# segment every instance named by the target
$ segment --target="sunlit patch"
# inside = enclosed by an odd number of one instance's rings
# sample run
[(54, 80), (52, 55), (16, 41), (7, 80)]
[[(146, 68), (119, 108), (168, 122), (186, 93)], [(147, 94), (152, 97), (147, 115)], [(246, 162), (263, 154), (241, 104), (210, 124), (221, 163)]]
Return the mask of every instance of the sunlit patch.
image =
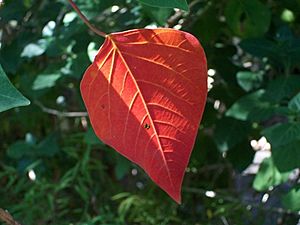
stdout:
[(173, 28), (177, 30), (179, 30), (183, 27), (182, 26), (181, 24), (178, 24), (173, 27)]
[(210, 198), (212, 198), (216, 197), (216, 193), (213, 191), (206, 191), (205, 193), (205, 197), (206, 196)]
[(28, 176), (31, 181), (35, 181), (36, 179), (36, 175), (34, 171), (35, 170), (29, 170), (28, 175)]
[(63, 105), (65, 102), (65, 97), (63, 96), (58, 96), (56, 100), (56, 104), (61, 105)]
[(243, 65), (243, 67), (248, 68), (252, 67), (252, 62), (244, 62)]
[(158, 28), (157, 24), (153, 23), (150, 24), (146, 26), (145, 27), (145, 28), (150, 29), (154, 29)]
[(132, 175), (135, 176), (139, 173), (138, 172), (137, 169), (132, 169), (131, 172)]
[(115, 5), (114, 4), (111, 8), (111, 12), (113, 13), (117, 12), (120, 8), (119, 6)]
[(253, 149), (257, 151), (262, 150), (269, 150), (271, 149), (271, 145), (263, 135), (258, 141), (256, 140), (251, 140), (250, 144)]
[(208, 91), (210, 91), (213, 87), (214, 79), (212, 77), (208, 77), (207, 82), (208, 87)]
[(54, 21), (49, 21), (45, 26), (42, 31), (43, 36), (45, 37), (49, 37), (53, 35), (55, 27), (56, 27), (56, 22)]
[(214, 76), (216, 74), (216, 70), (212, 69), (208, 69), (208, 72), (207, 72), (209, 76)]
[(261, 201), (262, 203), (266, 203), (269, 198), (269, 194), (267, 193), (265, 193), (262, 198)]
[(217, 110), (220, 108), (220, 104), (221, 104), (220, 100), (215, 100), (214, 103), (214, 109)]
[(288, 9), (284, 9), (281, 15), (281, 19), (284, 21), (289, 23), (294, 21), (295, 20), (295, 16), (293, 12), (292, 11)]

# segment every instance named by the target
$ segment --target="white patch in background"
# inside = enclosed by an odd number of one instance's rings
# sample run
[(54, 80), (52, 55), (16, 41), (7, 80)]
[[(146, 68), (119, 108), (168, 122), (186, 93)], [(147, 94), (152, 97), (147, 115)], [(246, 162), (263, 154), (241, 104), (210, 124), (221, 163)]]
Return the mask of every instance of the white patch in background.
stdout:
[(35, 181), (36, 179), (36, 175), (34, 171), (34, 170), (31, 169), (30, 171), (29, 169), (28, 176), (31, 181)]
[(243, 172), (243, 174), (255, 174), (258, 172), (260, 164), (261, 164), (263, 160), (270, 157), (271, 155), (271, 145), (268, 141), (263, 135), (259, 140), (251, 140), (250, 143), (251, 146), (254, 151), (256, 151), (252, 162)]
[(55, 21), (49, 21), (44, 27), (42, 31), (43, 38), (44, 37), (51, 37), (53, 35), (55, 27), (56, 27), (56, 25)]
[(111, 8), (111, 12), (113, 13), (117, 12), (120, 8), (118, 5), (113, 5)]
[(208, 69), (208, 72), (207, 72), (209, 76), (214, 76), (216, 74), (216, 70), (212, 69)]
[(207, 191), (206, 190), (205, 195), (210, 198), (214, 198), (216, 195), (217, 194), (213, 191)]
[(145, 27), (145, 28), (150, 29), (154, 29), (158, 28), (157, 24), (156, 23), (152, 23), (146, 26)]

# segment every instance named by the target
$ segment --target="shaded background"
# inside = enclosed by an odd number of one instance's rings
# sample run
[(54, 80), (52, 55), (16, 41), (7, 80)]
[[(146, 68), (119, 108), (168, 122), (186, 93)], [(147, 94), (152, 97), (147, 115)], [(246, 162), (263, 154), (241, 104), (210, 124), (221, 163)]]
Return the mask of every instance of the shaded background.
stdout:
[[(281, 224), (294, 225), (299, 224), (300, 196), (299, 174), (300, 158), (300, 0), (252, 0), (189, 0), (190, 11), (150, 6), (136, 0), (75, 0), (78, 7), (99, 29), (108, 33), (136, 28), (166, 26), (187, 31), (195, 35), (203, 45), (208, 59), (209, 90), (207, 104), (195, 146), (183, 184), (183, 204), (177, 205), (149, 179), (142, 170), (99, 141), (91, 129), (79, 91), (80, 79), (104, 40), (90, 31), (73, 11), (66, 0), (6, 0), (0, 7), (0, 63), (11, 81), (31, 102), (30, 106), (11, 109), (0, 114), (0, 207), (9, 210), (14, 217), (25, 225), (34, 224), (69, 224), (84, 225), (89, 224), (184, 225)], [(168, 4), (173, 2), (165, 0), (160, 4)]]

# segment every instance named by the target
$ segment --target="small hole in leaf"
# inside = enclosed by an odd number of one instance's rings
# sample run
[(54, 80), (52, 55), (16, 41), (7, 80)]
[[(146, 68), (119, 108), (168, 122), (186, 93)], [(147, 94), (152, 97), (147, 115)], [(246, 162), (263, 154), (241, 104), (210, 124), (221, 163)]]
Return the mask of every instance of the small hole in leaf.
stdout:
[(144, 128), (149, 129), (150, 129), (150, 125), (146, 123), (144, 126)]
[(102, 109), (105, 109), (105, 105), (103, 103), (101, 106)]

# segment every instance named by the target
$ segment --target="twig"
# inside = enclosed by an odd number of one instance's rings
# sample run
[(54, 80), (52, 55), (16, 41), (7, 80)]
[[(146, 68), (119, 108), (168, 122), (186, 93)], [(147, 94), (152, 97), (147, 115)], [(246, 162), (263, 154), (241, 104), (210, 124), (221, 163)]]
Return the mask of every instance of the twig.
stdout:
[(68, 0), (68, 1), (73, 8), (77, 13), (79, 16), (83, 21), (92, 31), (100, 36), (104, 37), (105, 39), (107, 34), (101, 31), (91, 24), (89, 21), (83, 14), (77, 6), (72, 0)]
[(0, 209), (0, 220), (1, 220), (8, 225), (21, 225), (21, 224), (14, 220), (14, 219), (10, 214), (8, 211), (4, 210), (1, 207)]
[(34, 103), (41, 108), (42, 111), (52, 115), (54, 115), (58, 117), (87, 117), (88, 115), (88, 113), (86, 112), (67, 112), (59, 111), (55, 109), (53, 109), (46, 107), (41, 103), (39, 101), (35, 101)]

